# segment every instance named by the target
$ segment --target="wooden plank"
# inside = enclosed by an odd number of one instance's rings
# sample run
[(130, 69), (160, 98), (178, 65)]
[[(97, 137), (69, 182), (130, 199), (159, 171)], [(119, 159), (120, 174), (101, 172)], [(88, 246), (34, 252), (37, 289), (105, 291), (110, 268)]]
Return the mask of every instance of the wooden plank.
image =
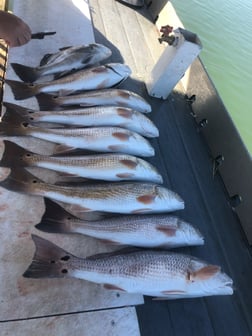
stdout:
[(92, 7), (95, 8), (92, 13), (93, 18), (102, 13), (102, 22), (103, 22), (105, 38), (113, 45), (113, 62), (123, 62), (129, 65), (129, 63), (133, 74), (136, 73), (136, 65), (133, 58), (132, 51), (129, 47), (129, 41), (125, 32), (117, 2), (113, 0), (109, 0), (105, 1), (99, 1), (96, 6), (92, 2)]
[(51, 335), (58, 336), (66, 336), (70, 335), (77, 336), (95, 336), (99, 335), (108, 336), (129, 336), (127, 335), (136, 336), (140, 336), (137, 318), (135, 308), (131, 307), (127, 308), (113, 309), (105, 311), (99, 311), (60, 316), (49, 317), (37, 319), (33, 319), (22, 321), (18, 321), (8, 322), (1, 324), (1, 336), (15, 335), (24, 336), (34, 334), (37, 336)]

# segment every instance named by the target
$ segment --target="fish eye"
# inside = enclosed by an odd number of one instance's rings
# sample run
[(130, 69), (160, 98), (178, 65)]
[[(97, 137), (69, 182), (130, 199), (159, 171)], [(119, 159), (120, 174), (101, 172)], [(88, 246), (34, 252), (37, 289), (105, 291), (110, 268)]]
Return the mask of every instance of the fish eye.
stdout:
[(21, 124), (25, 127), (28, 127), (29, 123), (25, 122)]
[(61, 273), (66, 274), (68, 273), (68, 270), (67, 269), (63, 269), (62, 268)]
[(36, 184), (38, 181), (37, 180), (33, 180), (32, 183)]
[(28, 153), (24, 156), (29, 157), (31, 157), (31, 155), (32, 154)]
[(30, 117), (29, 120), (33, 121), (35, 119), (32, 117)]

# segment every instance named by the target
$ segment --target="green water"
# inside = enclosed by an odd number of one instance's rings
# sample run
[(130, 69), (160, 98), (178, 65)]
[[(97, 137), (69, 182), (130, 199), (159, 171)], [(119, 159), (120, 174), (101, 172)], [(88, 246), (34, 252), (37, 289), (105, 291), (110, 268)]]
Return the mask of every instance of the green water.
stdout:
[(197, 34), (202, 42), (203, 46), (200, 56), (203, 62), (238, 130), (251, 155), (252, 153), (252, 58), (252, 0), (213, 0), (209, 1), (195, 0), (173, 0), (172, 3), (185, 28)]

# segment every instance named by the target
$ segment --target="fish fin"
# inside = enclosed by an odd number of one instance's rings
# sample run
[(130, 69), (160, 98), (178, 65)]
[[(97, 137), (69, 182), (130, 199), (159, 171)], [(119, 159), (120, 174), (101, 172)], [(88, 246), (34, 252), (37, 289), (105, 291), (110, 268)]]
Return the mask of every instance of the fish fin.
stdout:
[(33, 186), (37, 184), (38, 183), (45, 183), (33, 175), (23, 168), (11, 168), (9, 174), (5, 180), (1, 181), (0, 182), (0, 186), (1, 186), (6, 189), (12, 191), (24, 193), (29, 193), (33, 191)]
[(29, 135), (29, 131), (28, 128), (29, 124), (26, 122), (25, 122), (18, 124), (11, 124), (8, 122), (1, 122), (0, 125), (0, 136), (25, 136)]
[(55, 202), (47, 198), (45, 198), (45, 211), (40, 222), (36, 225), (36, 228), (42, 231), (52, 233), (66, 233), (71, 232), (71, 228), (69, 224), (69, 221), (75, 220), (78, 218), (66, 211), (65, 209)]
[(70, 206), (71, 211), (75, 212), (79, 213), (78, 212), (82, 213), (83, 212), (92, 212), (93, 210), (89, 208), (84, 207), (76, 204), (71, 204), (71, 208)]
[(25, 82), (31, 83), (35, 81), (39, 78), (40, 74), (38, 70), (36, 68), (27, 66), (17, 63), (11, 63), (11, 65), (14, 71), (19, 78)]
[(203, 267), (197, 271), (191, 272), (189, 272), (189, 280), (199, 279), (201, 280), (205, 280), (212, 277), (213, 276), (219, 272), (221, 268), (219, 266), (213, 265), (208, 265), (204, 267)]
[(34, 226), (38, 229), (38, 230), (49, 233), (71, 233), (71, 230), (70, 230), (68, 225), (62, 222), (55, 221), (50, 219), (46, 219), (48, 220), (41, 220), (41, 222)]
[(59, 48), (60, 51), (62, 51), (66, 50), (70, 48), (72, 48), (72, 46), (67, 46)]
[(151, 208), (140, 208), (142, 209), (137, 209), (130, 212), (133, 214), (142, 214), (148, 212), (152, 210)]
[(161, 294), (164, 295), (175, 295), (182, 294), (186, 293), (186, 291), (180, 290), (164, 290), (166, 291), (161, 291)]
[(31, 235), (36, 249), (33, 258), (32, 262), (26, 271), (24, 272), (23, 277), (28, 278), (62, 278), (66, 277), (68, 273), (68, 269), (67, 262), (68, 260), (76, 257), (62, 249), (56, 245), (47, 240), (36, 235)]
[(156, 228), (156, 230), (161, 232), (165, 234), (167, 236), (171, 237), (176, 235), (177, 228), (173, 227), (167, 227), (159, 225), (157, 225)]
[(84, 178), (77, 175), (64, 173), (58, 173), (56, 177), (55, 176), (55, 180), (54, 184), (59, 185), (65, 185), (67, 182), (68, 184), (70, 183), (76, 186), (76, 183), (83, 183), (91, 180)]
[(130, 179), (134, 177), (135, 175), (136, 174), (128, 173), (120, 173), (115, 175), (118, 176), (116, 177), (123, 179)]
[(99, 239), (102, 243), (112, 245), (122, 245), (118, 242), (113, 240), (107, 239)]
[(38, 87), (37, 85), (25, 83), (13, 80), (5, 80), (5, 82), (9, 85), (16, 100), (21, 100), (29, 98), (35, 96), (37, 93), (38, 95)]
[(154, 202), (156, 197), (156, 195), (150, 194), (145, 194), (147, 195), (143, 195), (136, 198), (138, 202), (145, 204), (150, 204)]
[(73, 90), (70, 90), (62, 89), (57, 92), (57, 93), (59, 97), (66, 96), (67, 96), (77, 91)]
[(43, 66), (47, 64), (48, 64), (48, 61), (50, 64), (50, 59), (53, 54), (52, 53), (48, 53), (44, 55), (40, 61), (39, 66)]
[(133, 110), (127, 108), (119, 107), (117, 109), (117, 114), (122, 117), (127, 119), (131, 119), (133, 114)]
[(1, 167), (17, 167), (15, 168), (28, 166), (31, 165), (27, 163), (25, 159), (25, 155), (29, 154), (31, 155), (34, 153), (31, 153), (25, 149), (14, 143), (10, 141), (5, 140), (3, 141), (4, 145), (4, 150), (0, 164)]
[(110, 252), (100, 253), (93, 255), (87, 257), (86, 259), (91, 260), (107, 258), (109, 257), (122, 255), (134, 253), (144, 250), (141, 247), (141, 249), (136, 247), (130, 246), (128, 247), (122, 248), (118, 250)]
[(36, 110), (29, 109), (22, 106), (7, 102), (3, 102), (3, 104), (6, 108), (6, 110), (2, 118), (2, 121), (4, 121), (8, 122), (9, 120), (12, 122), (13, 122), (13, 118), (11, 119), (9, 119), (12, 115), (14, 113), (18, 114), (22, 119), (22, 120), (26, 120), (33, 121), (30, 118), (35, 111)]
[(72, 147), (64, 145), (56, 145), (54, 150), (53, 155), (57, 154), (56, 155), (63, 153), (67, 153), (66, 152), (68, 153), (72, 151), (74, 151), (77, 149), (74, 147)]
[(133, 160), (126, 159), (122, 159), (121, 161), (120, 159), (120, 163), (127, 167), (131, 169), (133, 169), (139, 164)]
[(51, 94), (41, 93), (40, 93), (35, 96), (40, 108), (40, 110), (60, 110), (60, 104), (57, 99), (58, 98), (57, 94), (56, 96)]
[(128, 134), (124, 132), (113, 132), (112, 135), (113, 136), (118, 139), (122, 141), (126, 141), (130, 138), (130, 134)]
[(117, 290), (127, 292), (125, 290), (115, 285), (111, 284), (105, 284), (102, 286), (106, 289), (111, 290)]
[(24, 122), (28, 122), (30, 121), (28, 117), (27, 116), (22, 114), (18, 109), (14, 108), (8, 104), (4, 106), (6, 106), (6, 111), (2, 119), (3, 122), (8, 123), (11, 125), (9, 126), (19, 125)]

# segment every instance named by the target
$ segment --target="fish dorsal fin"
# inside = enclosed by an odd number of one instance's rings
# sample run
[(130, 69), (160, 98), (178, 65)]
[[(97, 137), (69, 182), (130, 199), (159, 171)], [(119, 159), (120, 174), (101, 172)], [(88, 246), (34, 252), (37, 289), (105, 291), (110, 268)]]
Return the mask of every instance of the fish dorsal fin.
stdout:
[(125, 290), (117, 286), (110, 284), (104, 284), (104, 287), (105, 289), (114, 290), (124, 291), (125, 293)]
[(58, 144), (60, 145), (56, 145), (54, 149), (53, 155), (58, 155), (64, 153), (74, 152), (76, 151), (76, 147), (74, 147)]
[(208, 265), (204, 267), (203, 267), (197, 271), (191, 272), (190, 271), (189, 278), (190, 280), (194, 280), (198, 279), (201, 280), (205, 280), (210, 278), (219, 272), (220, 272), (220, 267), (215, 265)]
[(101, 253), (93, 255), (90, 256), (85, 259), (92, 260), (101, 259), (115, 256), (124, 255), (137, 252), (144, 249), (142, 249), (134, 247), (127, 247), (114, 251), (105, 253)]

